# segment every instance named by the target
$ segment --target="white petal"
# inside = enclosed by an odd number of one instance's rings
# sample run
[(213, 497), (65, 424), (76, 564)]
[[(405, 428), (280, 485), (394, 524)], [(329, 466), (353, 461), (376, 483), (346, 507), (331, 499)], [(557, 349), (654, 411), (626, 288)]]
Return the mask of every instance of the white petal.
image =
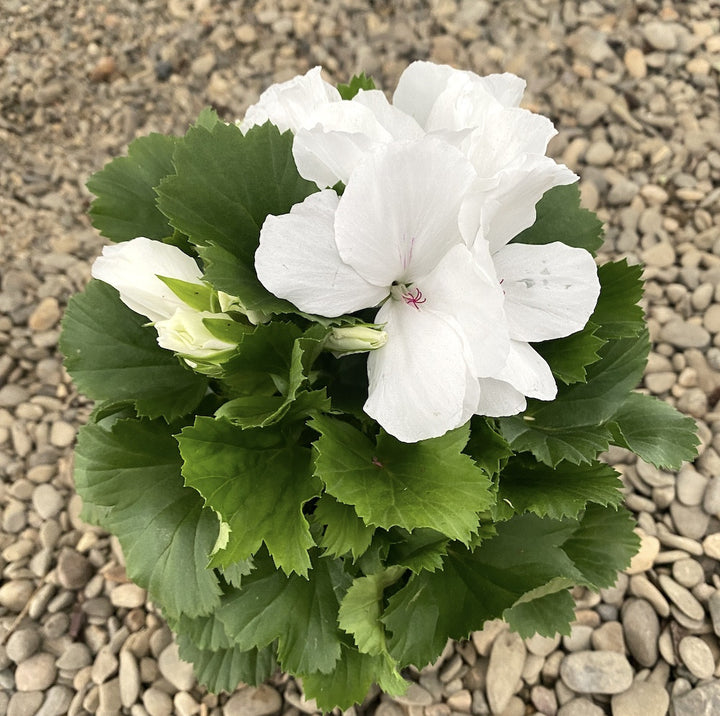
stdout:
[(388, 337), (387, 345), (369, 354), (368, 361), (369, 394), (364, 410), (388, 432), (403, 442), (412, 442), (439, 436), (467, 421), (465, 406), (468, 375), (462, 339), (451, 326), (435, 313), (419, 310), (401, 301), (389, 300), (380, 310), (375, 321), (384, 324)]
[(599, 293), (599, 284), (595, 262), (588, 251), (555, 242), (545, 245), (508, 244), (494, 255), (495, 267), (505, 293), (505, 310), (512, 338), (522, 341), (537, 342), (567, 336), (583, 328), (595, 307)]
[(328, 102), (340, 101), (341, 98), (337, 89), (321, 78), (321, 68), (317, 66), (308, 71), (305, 75), (297, 76), (285, 82), (272, 85), (261, 94), (257, 103), (248, 108), (243, 121), (239, 123), (240, 130), (245, 133), (253, 126), (270, 121), (283, 132), (289, 130), (294, 132), (312, 122), (314, 112)]
[(389, 103), (384, 93), (378, 90), (361, 91), (353, 98), (352, 102), (368, 108), (376, 118), (379, 123), (391, 136), (395, 140), (410, 140), (419, 139), (423, 136), (424, 131), (413, 117)]
[(537, 155), (526, 155), (517, 159), (512, 166), (496, 175), (494, 186), (481, 178), (477, 180), (468, 192), (461, 208), (460, 219), (461, 230), (466, 240), (479, 231), (490, 243), (491, 251), (495, 252), (536, 221), (536, 205), (546, 191), (555, 186), (573, 183), (579, 178), (565, 166), (558, 164), (548, 157)]
[(446, 65), (440, 65), (425, 61), (415, 61), (405, 69), (399, 79), (393, 98), (393, 105), (413, 117), (421, 127), (426, 128), (426, 124), (432, 108), (438, 97), (446, 88), (448, 80), (453, 74), (463, 72)]
[(495, 377), (507, 382), (524, 395), (542, 400), (551, 400), (555, 398), (557, 393), (557, 385), (548, 364), (528, 343), (512, 340), (510, 350), (504, 369), (498, 373)]
[(475, 413), (491, 417), (498, 417), (514, 415), (526, 409), (526, 400), (522, 393), (506, 382), (491, 378), (482, 378), (478, 381), (480, 393)]
[(472, 167), (456, 149), (436, 138), (425, 137), (415, 142), (398, 142), (385, 146), (367, 157), (351, 175), (338, 207), (335, 222), (335, 235), (340, 257), (369, 282), (387, 287), (394, 282), (407, 283), (430, 272), (450, 247), (461, 241), (457, 219), (461, 200), (474, 175)]
[(201, 283), (202, 272), (196, 262), (177, 247), (143, 237), (139, 237), (129, 241), (104, 247), (101, 256), (96, 259), (92, 267), (92, 276), (111, 285), (119, 291), (121, 300), (131, 309), (153, 321), (170, 318), (177, 308), (186, 307), (185, 303), (175, 295), (156, 275), (174, 278), (193, 283)]
[(495, 375), (505, 365), (510, 347), (507, 325), (503, 309), (504, 297), (500, 284), (495, 276), (490, 256), (485, 267), (478, 266), (469, 249), (463, 245), (457, 245), (451, 249), (430, 274), (418, 280), (416, 285), (421, 291), (425, 301), (419, 308), (421, 312), (432, 311), (445, 316), (456, 323), (466, 341), (472, 357), (470, 362), (474, 377)]
[(520, 103), (526, 87), (525, 80), (511, 73), (501, 73), (488, 75), (480, 78), (485, 89), (499, 102), (505, 107), (518, 107)]
[(340, 259), (334, 240), (333, 224), (338, 198), (332, 190), (309, 195), (302, 204), (296, 204), (287, 215), (267, 217), (261, 230), (259, 246), (255, 255), (255, 266), (258, 277), (262, 284), (275, 295), (288, 300), (302, 311), (332, 317), (375, 305), (387, 295), (387, 289), (369, 284)]
[(216, 319), (221, 318), (232, 320), (227, 314), (206, 312), (180, 308), (168, 319), (156, 322), (154, 326), (158, 334), (157, 343), (164, 348), (188, 356), (200, 359), (207, 359), (219, 353), (236, 347), (236, 344), (224, 341), (213, 335), (203, 323), (204, 318)]

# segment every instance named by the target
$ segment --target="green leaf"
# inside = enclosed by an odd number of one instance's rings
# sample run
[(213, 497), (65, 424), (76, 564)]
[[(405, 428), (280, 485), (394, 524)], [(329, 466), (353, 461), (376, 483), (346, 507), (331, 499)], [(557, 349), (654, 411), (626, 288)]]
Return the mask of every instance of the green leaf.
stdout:
[(157, 275), (157, 278), (161, 280), (172, 292), (186, 304), (197, 311), (220, 312), (215, 293), (211, 287), (205, 284), (201, 284), (194, 282), (189, 282), (176, 278), (168, 277)]
[(471, 428), (470, 437), (466, 446), (464, 452), (471, 456), (477, 465), (491, 475), (500, 471), (501, 467), (514, 452), (504, 437), (491, 423), (492, 421), (475, 414), (471, 420)]
[(513, 239), (511, 243), (536, 244), (546, 244), (559, 241), (571, 246), (585, 249), (594, 255), (603, 244), (603, 232), (602, 223), (593, 212), (580, 207), (580, 192), (577, 184), (553, 187), (545, 193), (536, 206), (536, 221), (532, 226), (526, 229)]
[(513, 416), (499, 421), (502, 432), (514, 450), (519, 452), (530, 451), (539, 462), (554, 467), (564, 460), (577, 465), (592, 462), (600, 452), (607, 450), (612, 436), (608, 428), (602, 425), (558, 427), (547, 426), (519, 416)]
[(542, 356), (549, 365), (555, 377), (567, 385), (578, 382), (586, 382), (587, 373), (586, 368), (600, 359), (599, 351), (606, 341), (596, 335), (598, 328), (595, 324), (588, 322), (583, 330), (566, 337), (534, 344), (533, 348)]
[(376, 657), (361, 653), (343, 643), (341, 657), (332, 671), (327, 674), (319, 672), (303, 674), (303, 687), (306, 698), (315, 699), (319, 708), (327, 712), (338, 706), (342, 709), (347, 709), (354, 704), (359, 704), (364, 700), (373, 683), (377, 683), (385, 694), (397, 697), (406, 691), (409, 683), (402, 678), (391, 659), (386, 656)]
[(634, 531), (636, 524), (631, 514), (624, 508), (617, 509), (590, 504), (581, 519), (579, 526), (562, 547), (581, 573), (586, 583), (594, 588), (599, 589), (611, 587), (616, 581), (618, 572), (625, 569), (640, 547), (640, 539)]
[(326, 555), (339, 558), (350, 552), (355, 562), (369, 547), (375, 530), (363, 522), (352, 507), (339, 502), (325, 492), (316, 504), (313, 520), (318, 524), (326, 526), (317, 544), (324, 549)]
[(250, 574), (255, 566), (251, 557), (250, 559), (235, 562), (224, 567), (218, 568), (225, 580), (231, 585), (237, 588), (240, 588), (242, 584), (243, 578)]
[(566, 589), (562, 589), (526, 602), (520, 602), (504, 612), (504, 617), (511, 629), (524, 638), (528, 638), (537, 633), (543, 636), (552, 637), (557, 634), (571, 635), (570, 625), (575, 619), (575, 602), (570, 592)]
[(693, 419), (683, 415), (670, 405), (654, 397), (637, 393), (631, 393), (615, 415), (611, 426), (613, 430), (615, 444), (628, 448), (644, 460), (658, 467), (675, 470), (679, 469), (684, 461), (691, 461), (696, 457), (699, 440), (696, 433), (697, 427)]
[(319, 494), (319, 483), (312, 478), (309, 450), (288, 439), (281, 431), (270, 428), (243, 430), (224, 420), (197, 416), (194, 426), (185, 428), (178, 437), (183, 463), (182, 472), (188, 486), (193, 486), (230, 527), (229, 543), (213, 557), (213, 565), (226, 565), (250, 557), (265, 543), (277, 566), (287, 573), (296, 572), (305, 576), (310, 565), (308, 550), (314, 543), (302, 510), (304, 503)]
[(263, 648), (278, 639), (277, 654), (283, 669), (292, 673), (330, 672), (340, 657), (340, 633), (337, 626), (339, 602), (350, 583), (350, 577), (344, 573), (341, 561), (315, 557), (307, 580), (295, 574), (287, 577), (277, 570), (268, 559), (258, 560), (258, 567), (245, 581), (240, 591), (228, 597), (218, 614), (226, 629), (240, 649)]
[(129, 578), (148, 590), (152, 600), (162, 606), (163, 612), (169, 616), (206, 614), (218, 605), (220, 589), (213, 573), (205, 567), (218, 534), (218, 521), (212, 511), (203, 509), (202, 499), (195, 491), (184, 487), (180, 473), (181, 461), (170, 427), (162, 423), (122, 419), (116, 421), (109, 430), (94, 424), (84, 425), (78, 436), (75, 477), (77, 490), (84, 501), (107, 509), (101, 525), (117, 536), (123, 548)]
[(157, 207), (157, 199), (154, 189), (164, 177), (173, 173), (172, 157), (178, 138), (157, 133), (138, 138), (129, 144), (127, 157), (117, 157), (87, 181), (87, 189), (97, 197), (92, 203), (89, 212), (93, 226), (104, 236), (116, 242), (126, 241), (140, 236), (160, 240), (174, 233), (167, 220)]
[[(444, 558), (447, 553), (449, 541), (445, 536), (431, 529), (419, 528), (405, 534), (398, 540), (391, 544), (388, 555), (388, 563), (401, 565), (416, 573), (426, 570), (433, 571), (442, 568)], [(392, 531), (394, 537), (399, 531), (396, 527)]]
[(526, 514), (497, 525), (497, 536), (486, 540), (472, 552), (461, 547), (449, 549), (442, 571), (421, 573), (412, 577), (406, 586), (391, 597), (382, 620), (392, 633), (388, 643), (391, 655), (401, 664), (411, 663), (420, 668), (434, 660), (444, 647), (448, 637), (459, 639), (467, 638), (472, 631), (482, 628), (485, 621), (499, 617), (528, 593), (534, 592), (538, 597), (571, 586), (581, 575), (562, 549), (562, 545), (578, 524), (570, 521), (560, 522)]
[(60, 349), (65, 354), (65, 366), (80, 391), (95, 400), (133, 401), (139, 415), (152, 418), (161, 417), (170, 420), (186, 414), (196, 407), (207, 390), (207, 379), (194, 373), (180, 363), (173, 353), (158, 347), (156, 330), (145, 325), (146, 319), (128, 308), (121, 302), (117, 290), (100, 281), (91, 280), (85, 291), (71, 298), (63, 322)]
[(642, 333), (645, 327), (643, 309), (638, 304), (643, 295), (642, 266), (630, 266), (624, 258), (622, 261), (606, 263), (598, 268), (598, 275), (601, 286), (601, 292), (594, 312), (589, 320), (600, 327), (596, 334), (602, 338), (622, 338), (636, 336)]
[(353, 76), (348, 84), (338, 84), (337, 88), (340, 95), (343, 100), (350, 100), (361, 90), (371, 90), (376, 89), (374, 81), (363, 72), (361, 74)]
[(221, 121), (216, 111), (209, 106), (202, 109), (193, 126), (202, 127), (209, 131), (212, 130), (215, 125), (221, 122)]
[(590, 465), (578, 466), (562, 461), (554, 468), (520, 457), (509, 460), (499, 479), (498, 500), (507, 500), (518, 513), (533, 512), (539, 516), (560, 519), (564, 517), (576, 517), (586, 506), (588, 502), (616, 506), (622, 502), (621, 484), (616, 471), (608, 465), (596, 462)]
[(355, 579), (342, 600), (339, 611), (338, 619), (339, 627), (352, 636), (359, 651), (375, 656), (386, 653), (386, 638), (384, 626), (380, 620), (383, 604), (384, 590), (399, 580), (405, 570), (402, 566), (392, 566), (380, 572)]
[(254, 272), (254, 254), (258, 244), (260, 229), (268, 214), (281, 215), (289, 212), (291, 207), (316, 191), (318, 186), (300, 177), (292, 155), (292, 133), (282, 133), (270, 123), (254, 127), (245, 135), (235, 126), (218, 122), (211, 127), (193, 126), (178, 144), (173, 158), (175, 174), (166, 178), (158, 188), (158, 206), (173, 227), (189, 236), (191, 242), (203, 248), (200, 253), (206, 265), (206, 278), (214, 287), (239, 297), (249, 310), (294, 310), (287, 302), (280, 302), (261, 286)]
[(191, 641), (198, 648), (204, 650), (211, 650), (228, 649), (232, 647), (233, 643), (226, 633), (224, 625), (218, 618), (216, 611), (210, 614), (192, 618), (182, 614), (175, 620), (169, 618), (168, 622), (172, 630), (176, 633)]
[(236, 647), (204, 650), (199, 648), (188, 638), (179, 633), (178, 638), (179, 655), (182, 660), (192, 663), (194, 672), (198, 682), (215, 694), (222, 691), (233, 692), (240, 684), (259, 685), (271, 677), (277, 669), (277, 663), (271, 646), (260, 650), (254, 649), (243, 651)]
[(314, 419), (309, 426), (321, 433), (321, 438), (314, 443), (316, 454), (316, 473), (325, 483), (327, 491), (341, 502), (354, 506), (357, 513), (366, 523), (387, 529), (398, 526), (410, 531), (418, 527), (429, 527), (459, 541), (468, 542), (478, 523), (477, 512), (486, 509), (492, 502), (489, 479), (470, 457), (461, 453), (467, 442), (469, 431), (467, 426), (449, 432), (441, 437), (416, 443), (403, 443), (381, 431), (376, 445), (349, 424), (323, 416)]

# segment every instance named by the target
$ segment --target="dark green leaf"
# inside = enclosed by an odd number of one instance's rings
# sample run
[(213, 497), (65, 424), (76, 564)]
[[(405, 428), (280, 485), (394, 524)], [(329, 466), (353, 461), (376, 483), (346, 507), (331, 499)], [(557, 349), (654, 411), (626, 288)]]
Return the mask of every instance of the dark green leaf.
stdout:
[(509, 460), (499, 479), (498, 500), (507, 500), (518, 513), (532, 512), (542, 517), (557, 519), (568, 517), (576, 518), (588, 502), (616, 506), (622, 502), (622, 483), (618, 478), (618, 474), (611, 466), (596, 462), (589, 465), (577, 466), (563, 461), (554, 468), (520, 457)]
[(611, 587), (617, 579), (617, 573), (627, 567), (640, 545), (639, 537), (634, 532), (635, 522), (631, 514), (624, 508), (617, 509), (590, 504), (581, 519), (579, 526), (563, 548), (582, 574), (587, 584), (598, 589)]
[(207, 615), (191, 618), (183, 614), (177, 620), (169, 619), (168, 623), (173, 631), (190, 640), (198, 648), (204, 650), (211, 650), (228, 649), (232, 647), (233, 643), (226, 633), (224, 625), (217, 617), (217, 611)]
[(116, 158), (91, 177), (87, 184), (88, 190), (97, 197), (92, 203), (89, 212), (93, 226), (104, 236), (116, 242), (126, 241), (140, 236), (160, 240), (174, 233), (167, 220), (157, 207), (157, 198), (154, 190), (164, 177), (174, 172), (172, 157), (178, 138), (157, 133), (135, 139), (128, 147), (128, 156)]
[(350, 577), (345, 574), (341, 561), (315, 557), (307, 580), (295, 574), (288, 577), (276, 569), (268, 559), (260, 560), (256, 569), (244, 582), (242, 590), (230, 596), (218, 613), (227, 631), (241, 649), (263, 648), (278, 639), (278, 657), (283, 668), (293, 673), (330, 672), (340, 657), (340, 633), (337, 626), (339, 603), (350, 582)]
[(376, 445), (349, 424), (323, 416), (314, 419), (310, 425), (322, 435), (314, 444), (316, 455), (316, 474), (324, 481), (327, 491), (341, 502), (354, 506), (357, 513), (366, 523), (387, 529), (398, 526), (410, 531), (418, 527), (430, 527), (454, 539), (467, 542), (478, 526), (477, 512), (486, 509), (492, 502), (489, 479), (471, 458), (461, 452), (467, 443), (469, 431), (467, 426), (449, 432), (441, 437), (415, 443), (403, 443), (381, 431)]
[(584, 248), (594, 255), (603, 243), (603, 235), (602, 224), (594, 213), (580, 207), (580, 193), (577, 184), (555, 186), (546, 192), (536, 206), (537, 217), (535, 223), (513, 239), (513, 243), (536, 244), (546, 244), (558, 241), (574, 247)]
[(474, 414), (471, 420), (471, 428), (470, 437), (466, 446), (464, 452), (471, 456), (477, 465), (483, 469), (490, 475), (497, 473), (508, 457), (512, 455), (513, 451), (504, 437), (491, 423), (489, 419)]
[(504, 612), (504, 617), (511, 629), (524, 638), (528, 638), (537, 633), (543, 636), (552, 637), (558, 634), (571, 635), (570, 625), (575, 619), (575, 603), (573, 597), (567, 589), (562, 589), (525, 602), (520, 602)]
[[(425, 570), (433, 571), (442, 568), (443, 559), (447, 553), (449, 541), (445, 536), (431, 529), (418, 528), (409, 533), (405, 532), (399, 540), (394, 542), (390, 547), (388, 555), (388, 563), (401, 565), (416, 573)], [(400, 530), (394, 528), (392, 532), (395, 536)]]
[(624, 258), (622, 261), (606, 263), (598, 268), (598, 275), (601, 285), (601, 292), (594, 312), (589, 321), (599, 326), (597, 335), (602, 338), (625, 338), (639, 335), (645, 328), (643, 310), (638, 304), (642, 297), (643, 289), (641, 266), (630, 266)]
[(337, 88), (340, 95), (343, 100), (350, 100), (361, 90), (371, 90), (376, 89), (374, 81), (363, 72), (361, 74), (353, 76), (348, 84), (338, 84)]
[(213, 557), (213, 564), (226, 565), (250, 557), (265, 543), (276, 564), (287, 573), (294, 572), (305, 575), (310, 565), (308, 550), (314, 543), (302, 510), (304, 503), (319, 493), (319, 485), (311, 473), (310, 451), (297, 444), (295, 440), (288, 441), (281, 431), (270, 428), (244, 430), (224, 420), (197, 416), (194, 426), (185, 428), (178, 437), (183, 463), (182, 472), (187, 484), (196, 489), (230, 527), (228, 544)]
[(180, 473), (181, 459), (169, 427), (163, 423), (122, 419), (115, 422), (109, 430), (90, 423), (83, 427), (78, 436), (75, 479), (78, 493), (91, 504), (107, 508), (101, 524), (117, 536), (123, 548), (129, 577), (149, 592), (151, 599), (159, 604), (168, 616), (206, 614), (218, 605), (220, 589), (213, 572), (205, 568), (218, 534), (218, 519), (212, 511), (203, 509), (202, 499), (194, 490), (184, 487)]
[(313, 519), (317, 524), (324, 525), (325, 529), (318, 542), (319, 546), (325, 550), (325, 554), (334, 557), (341, 557), (348, 553), (352, 554), (354, 562), (369, 548), (375, 528), (365, 525), (352, 507), (339, 502), (325, 492), (318, 502), (315, 508)]
[(615, 415), (611, 424), (616, 444), (629, 449), (644, 460), (658, 467), (676, 470), (680, 468), (684, 461), (691, 461), (696, 457), (699, 440), (696, 433), (697, 428), (693, 419), (683, 415), (670, 405), (654, 397), (637, 393), (631, 393)]
[(95, 400), (133, 401), (139, 414), (151, 418), (162, 416), (168, 420), (187, 414), (197, 406), (207, 389), (207, 379), (194, 373), (182, 365), (172, 352), (159, 348), (155, 329), (145, 325), (148, 320), (132, 311), (121, 302), (117, 290), (100, 281), (91, 280), (85, 291), (71, 299), (63, 321), (60, 349), (65, 354), (65, 365), (80, 391)]
[(588, 322), (584, 329), (567, 337), (539, 343), (533, 346), (549, 365), (555, 377), (567, 385), (577, 382), (586, 382), (586, 368), (600, 359), (599, 351), (606, 341), (596, 335), (598, 328), (595, 324)]

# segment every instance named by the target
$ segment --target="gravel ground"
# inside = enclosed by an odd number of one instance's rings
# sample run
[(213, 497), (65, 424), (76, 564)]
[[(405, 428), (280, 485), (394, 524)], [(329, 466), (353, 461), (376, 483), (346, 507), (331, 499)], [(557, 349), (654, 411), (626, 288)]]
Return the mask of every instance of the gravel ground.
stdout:
[(60, 316), (69, 297), (83, 287), (102, 244), (85, 216), (90, 199), (83, 182), (135, 137), (153, 131), (181, 133), (204, 105), (213, 104), (225, 119), (238, 118), (264, 87), (321, 63), (334, 81), (364, 69), (389, 90), (409, 60), (427, 58), (480, 72), (513, 71), (529, 80), (525, 106), (550, 116), (559, 130), (550, 151), (582, 175), (583, 202), (607, 223), (606, 255), (646, 263), (646, 305), (654, 343), (644, 388), (698, 419), (702, 441), (700, 457), (676, 476), (611, 452), (609, 458), (623, 472), (628, 506), (637, 513), (643, 544), (641, 553), (613, 588), (598, 595), (577, 591), (577, 621), (569, 638), (521, 640), (494, 622), (463, 644), (449, 644), (439, 663), (416, 674), (408, 696), (394, 701), (375, 693), (355, 713), (382, 716), (449, 716), (453, 714), (612, 716), (700, 716), (720, 713), (720, 410), (720, 113), (717, 94), (720, 65), (720, 7), (716, 0), (678, 1), (543, 0), (322, 1), (318, 0), (114, 0), (105, 4), (79, 0), (1, 0), (0, 23), (0, 517), (0, 716), (94, 714), (252, 716), (312, 713), (294, 681), (280, 675), (269, 685), (216, 696), (201, 690), (177, 655), (168, 630), (142, 590), (127, 582), (116, 541), (78, 521), (79, 501), (72, 488), (72, 445), (90, 406), (73, 390), (56, 351)]

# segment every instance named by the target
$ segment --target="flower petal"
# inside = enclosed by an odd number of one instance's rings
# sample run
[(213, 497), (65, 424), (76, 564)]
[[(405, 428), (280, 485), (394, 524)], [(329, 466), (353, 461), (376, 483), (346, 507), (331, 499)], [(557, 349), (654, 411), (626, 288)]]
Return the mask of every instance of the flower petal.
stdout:
[(337, 89), (321, 78), (321, 67), (316, 66), (303, 75), (299, 75), (285, 82), (273, 84), (260, 95), (258, 102), (248, 108), (244, 118), (238, 125), (244, 134), (253, 126), (270, 121), (282, 132), (289, 130), (295, 131), (312, 123), (315, 110), (329, 102), (340, 101), (341, 97)]
[(393, 95), (393, 105), (413, 117), (421, 127), (426, 128), (427, 121), (434, 104), (439, 96), (446, 88), (448, 80), (453, 74), (463, 72), (446, 65), (440, 65), (425, 61), (415, 61), (404, 70), (400, 77), (395, 91)]
[(417, 287), (421, 289), (426, 302), (419, 308), (420, 312), (432, 311), (457, 323), (472, 356), (471, 367), (473, 376), (494, 376), (505, 365), (510, 347), (507, 325), (503, 309), (504, 297), (501, 286), (495, 276), (492, 261), (488, 254), (484, 268), (478, 265), (469, 249), (463, 245), (458, 245), (450, 249), (431, 273), (417, 281)]
[(334, 240), (333, 224), (338, 198), (334, 192), (327, 190), (309, 196), (300, 204), (296, 204), (287, 215), (267, 217), (261, 230), (259, 246), (255, 255), (255, 267), (260, 282), (276, 296), (287, 299), (302, 311), (332, 317), (375, 305), (388, 295), (387, 288), (369, 284), (340, 259)]
[(126, 242), (104, 247), (101, 256), (96, 259), (92, 267), (92, 276), (111, 285), (119, 291), (121, 300), (132, 310), (147, 317), (151, 322), (170, 318), (177, 308), (187, 307), (157, 275), (168, 277), (194, 283), (201, 283), (202, 273), (196, 262), (177, 247), (143, 237), (139, 237)]
[(527, 343), (513, 340), (510, 343), (510, 349), (505, 366), (495, 377), (510, 384), (525, 396), (543, 400), (553, 400), (557, 394), (557, 386), (548, 363)]
[(335, 235), (340, 257), (369, 282), (388, 287), (394, 282), (409, 283), (431, 271), (451, 246), (461, 242), (457, 219), (462, 196), (476, 175), (469, 163), (456, 149), (436, 138), (427, 136), (415, 142), (397, 142), (383, 147), (367, 157), (351, 175), (338, 207), (335, 220)]
[(384, 324), (388, 337), (386, 345), (370, 354), (368, 360), (369, 395), (364, 407), (366, 413), (377, 421), (389, 433), (404, 442), (413, 442), (439, 436), (467, 421), (465, 407), (468, 375), (463, 340), (453, 328), (437, 314), (427, 311), (421, 311), (401, 301), (389, 300), (380, 310), (375, 319), (375, 323)]
[(571, 247), (559, 242), (544, 245), (509, 244), (493, 255), (497, 272), (505, 292), (505, 309), (511, 337), (517, 340), (532, 342), (564, 337), (582, 329), (595, 308), (600, 289), (595, 262), (589, 252), (583, 249)]
[(547, 190), (555, 186), (573, 183), (579, 178), (564, 165), (557, 164), (552, 158), (539, 155), (525, 155), (520, 157), (509, 167), (496, 175), (494, 184), (488, 184), (487, 179), (479, 178), (467, 193), (460, 212), (460, 223), (462, 234), (469, 243), (478, 232), (490, 242), (490, 248), (493, 253), (535, 222), (536, 216), (536, 204)]
[(515, 415), (525, 410), (527, 404), (524, 396), (509, 383), (491, 378), (481, 378), (478, 382), (480, 392), (475, 412), (480, 415), (495, 417)]

